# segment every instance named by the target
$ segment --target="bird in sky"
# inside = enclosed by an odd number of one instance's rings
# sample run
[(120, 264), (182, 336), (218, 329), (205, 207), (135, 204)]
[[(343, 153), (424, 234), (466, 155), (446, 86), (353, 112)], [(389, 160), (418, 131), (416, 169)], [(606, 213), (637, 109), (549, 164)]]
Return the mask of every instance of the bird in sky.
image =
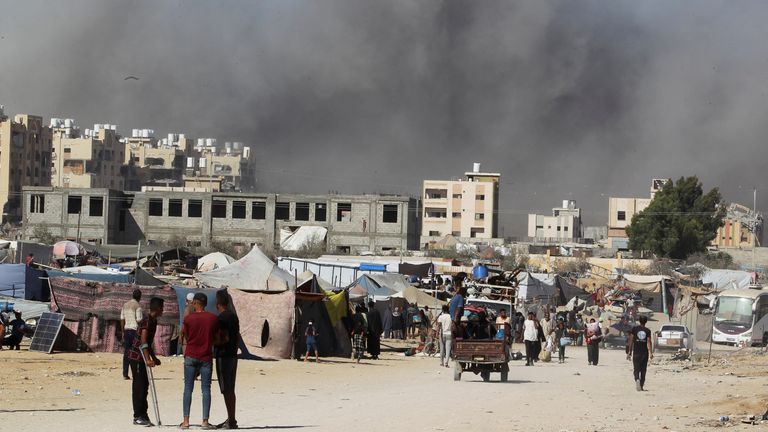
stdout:
[(139, 78), (135, 76), (131, 75), (129, 76), (127, 76), (123, 79), (126, 80), (139, 80)]

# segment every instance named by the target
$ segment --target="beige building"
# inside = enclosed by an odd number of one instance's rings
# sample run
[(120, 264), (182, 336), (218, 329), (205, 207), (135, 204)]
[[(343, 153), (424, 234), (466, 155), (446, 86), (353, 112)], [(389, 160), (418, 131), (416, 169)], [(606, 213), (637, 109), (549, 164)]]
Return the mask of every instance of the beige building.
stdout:
[(763, 218), (762, 214), (758, 213), (747, 207), (736, 203), (728, 205), (726, 216), (724, 220), (723, 226), (718, 229), (717, 235), (711, 244), (718, 248), (751, 248), (762, 245), (763, 223)]
[(625, 230), (631, 223), (633, 217), (647, 208), (658, 190), (659, 192), (670, 181), (666, 179), (653, 179), (650, 191), (650, 198), (625, 198), (609, 197), (608, 245), (610, 248), (621, 249), (628, 249), (629, 240)]
[(571, 200), (563, 200), (562, 207), (552, 209), (552, 216), (547, 215), (529, 214), (528, 221), (528, 237), (536, 240), (551, 241), (572, 241), (581, 237), (581, 228), (580, 209), (576, 207), (575, 201)]
[(423, 214), (421, 236), (421, 244), (429, 248), (429, 242), (434, 242), (447, 235), (463, 239), (491, 239), (497, 237), (498, 223), (497, 217), (500, 173), (481, 173), (479, 163), (475, 163), (473, 171), (465, 173), (465, 178), (458, 180), (424, 180), (422, 194), (423, 202)]
[[(52, 139), (51, 129), (43, 124), (42, 117), (24, 114), (20, 114), (11, 119), (4, 112), (4, 107), (0, 105), (0, 204), (3, 222), (20, 220), (22, 212), (21, 195), (23, 186), (49, 186), (51, 178), (50, 163)], [(45, 207), (45, 200), (34, 203), (38, 207)]]
[[(201, 145), (203, 141), (199, 139), (193, 155), (195, 160), (188, 162), (186, 177), (222, 177), (221, 190), (251, 190), (255, 185), (255, 178), (254, 165), (250, 147), (245, 147), (239, 142), (225, 142), (223, 147), (216, 145), (216, 141), (212, 139), (213, 145)], [(204, 139), (205, 141), (210, 143), (211, 139)]]
[(124, 189), (127, 170), (125, 163), (125, 147), (121, 142), (115, 125), (96, 125), (93, 130), (87, 128), (82, 135), (72, 119), (64, 119), (52, 118), (50, 123), (53, 135), (52, 152), (51, 185), (55, 187), (68, 188), (99, 188)]

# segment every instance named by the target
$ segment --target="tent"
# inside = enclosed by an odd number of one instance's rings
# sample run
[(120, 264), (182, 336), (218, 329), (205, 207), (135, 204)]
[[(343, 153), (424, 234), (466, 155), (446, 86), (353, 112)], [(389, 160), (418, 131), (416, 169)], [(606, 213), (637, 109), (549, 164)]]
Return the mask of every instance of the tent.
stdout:
[(517, 296), (519, 300), (529, 303), (538, 300), (547, 305), (557, 297), (556, 281), (556, 275), (552, 274), (523, 272), (518, 275), (518, 283)]
[(65, 322), (54, 349), (71, 351), (82, 349), (98, 352), (121, 352), (123, 348), (118, 336), (120, 331), (120, 314), (123, 304), (131, 299), (133, 290), (137, 288), (142, 291), (141, 307), (145, 311), (149, 311), (149, 302), (152, 297), (159, 297), (165, 300), (163, 316), (158, 320), (158, 328), (154, 341), (154, 348), (159, 355), (169, 355), (171, 338), (178, 325), (179, 315), (179, 308), (175, 291), (169, 286), (156, 287), (130, 284), (92, 281), (70, 277), (51, 277), (49, 280), (51, 288), (51, 309), (65, 314)]
[(702, 275), (701, 279), (703, 284), (711, 284), (714, 289), (718, 291), (727, 289), (746, 288), (752, 283), (753, 274), (750, 272), (735, 270), (731, 270), (709, 269)]
[(219, 252), (214, 252), (199, 258), (197, 264), (196, 268), (198, 272), (206, 272), (220, 268), (224, 267), (236, 261), (234, 258), (226, 254)]
[(14, 305), (14, 309), (22, 312), (22, 319), (26, 320), (34, 318), (39, 318), (43, 312), (50, 312), (50, 306), (48, 302), (32, 301), (4, 296), (0, 296), (0, 302), (12, 303)]
[(433, 272), (433, 265), (430, 263), (417, 264), (403, 263), (399, 263), (399, 273), (407, 276), (414, 275), (420, 278), (425, 278), (429, 277), (431, 272)]
[(371, 274), (364, 274), (357, 279), (347, 290), (348, 291), (350, 300), (357, 301), (364, 301), (366, 297), (389, 297), (399, 292), (385, 285), (381, 285), (373, 278)]
[(58, 242), (53, 245), (52, 254), (54, 258), (61, 259), (65, 258), (69, 256), (73, 256), (86, 255), (87, 253), (86, 249), (81, 245), (75, 242), (66, 240)]
[(432, 308), (437, 308), (448, 303), (438, 299), (424, 292), (413, 286), (408, 286), (401, 292), (390, 296), (393, 298), (404, 298), (408, 304), (415, 304), (419, 307), (423, 307), (426, 306)]
[(662, 283), (667, 283), (672, 280), (670, 277), (662, 275), (642, 275), (626, 274), (622, 276), (627, 287), (635, 291), (646, 291), (650, 293), (661, 293)]
[[(129, 284), (133, 282), (133, 278), (130, 274), (111, 272), (101, 269), (97, 272), (81, 271), (69, 271), (69, 272), (57, 269), (48, 269), (47, 272), (49, 278), (58, 277), (73, 278), (91, 281)], [(94, 269), (99, 269), (92, 266), (86, 266), (84, 267), (75, 267), (71, 269), (76, 269), (90, 267)]]
[(286, 228), (280, 228), (280, 246), (282, 250), (289, 251), (297, 251), (306, 246), (310, 246), (314, 244), (320, 244), (325, 241), (328, 230), (324, 227), (318, 226), (302, 226), (294, 231)]
[(35, 265), (27, 266), (25, 270), (25, 293), (24, 297), (26, 300), (46, 302), (50, 302), (50, 287), (48, 281), (48, 275), (46, 271), (39, 268)]
[(227, 287), (245, 291), (274, 292), (281, 292), (295, 289), (295, 277), (276, 266), (269, 258), (260, 251), (256, 245), (252, 250), (245, 256), (227, 266), (206, 272), (194, 274), (196, 279), (204, 285), (215, 288)]
[(160, 286), (165, 285), (167, 283), (157, 278), (151, 273), (145, 270), (144, 268), (139, 267), (134, 270), (133, 278), (133, 282), (139, 285), (154, 286)]
[(294, 308), (296, 303), (296, 294), (292, 291), (251, 293), (233, 288), (228, 288), (233, 307), (239, 317), (241, 338), (243, 342), (240, 348), (246, 350), (245, 355), (256, 355), (261, 357), (286, 359), (291, 357), (293, 346), (292, 336), (295, 320)]
[(371, 279), (376, 282), (379, 286), (389, 288), (396, 292), (403, 292), (407, 287), (411, 286), (406, 277), (398, 273), (372, 273), (367, 275)]
[(26, 264), (0, 264), (0, 295), (18, 298), (25, 298), (25, 288), (26, 268)]

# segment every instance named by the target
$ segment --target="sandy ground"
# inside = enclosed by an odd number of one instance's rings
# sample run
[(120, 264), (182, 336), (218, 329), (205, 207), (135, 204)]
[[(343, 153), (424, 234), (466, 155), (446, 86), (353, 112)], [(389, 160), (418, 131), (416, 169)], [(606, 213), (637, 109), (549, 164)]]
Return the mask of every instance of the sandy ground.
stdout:
[[(738, 423), (745, 415), (763, 413), (768, 403), (768, 357), (756, 349), (717, 353), (708, 367), (704, 361), (682, 362), (669, 360), (669, 354), (657, 355), (656, 364), (651, 366), (645, 392), (635, 392), (630, 365), (622, 350), (602, 350), (599, 367), (586, 366), (586, 350), (582, 347), (569, 347), (567, 364), (548, 363), (526, 368), (521, 361), (511, 362), (510, 383), (498, 383), (498, 373), (487, 384), (478, 376), (464, 373), (461, 382), (454, 382), (451, 369), (440, 368), (437, 358), (409, 357), (387, 352), (380, 361), (367, 360), (358, 365), (346, 359), (329, 359), (318, 364), (293, 361), (241, 361), (238, 379), (238, 418), (242, 429), (331, 431), (336, 430), (368, 430), (375, 431), (412, 430), (438, 431), (509, 430), (590, 431), (676, 431), (721, 429), (738, 430), (766, 429), (768, 425), (749, 426)], [(121, 355), (84, 353), (47, 354), (2, 350), (0, 356), (0, 423), (2, 430), (25, 431), (120, 431), (140, 429), (131, 425), (130, 382), (121, 379)], [(182, 359), (167, 358), (155, 371), (163, 426), (176, 425), (181, 421)], [(223, 402), (215, 381), (211, 421), (218, 423), (226, 417)], [(192, 423), (200, 425), (201, 400), (198, 386), (193, 397)], [(717, 419), (728, 414), (732, 422), (721, 424)]]

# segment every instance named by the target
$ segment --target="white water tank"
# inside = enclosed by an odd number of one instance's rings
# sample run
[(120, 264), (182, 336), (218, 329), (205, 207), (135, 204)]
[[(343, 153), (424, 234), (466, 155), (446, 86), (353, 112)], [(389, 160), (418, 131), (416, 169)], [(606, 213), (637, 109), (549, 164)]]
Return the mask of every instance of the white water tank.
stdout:
[(214, 139), (212, 138), (207, 138), (205, 139), (206, 147), (213, 147), (214, 145)]
[(191, 169), (193, 169), (195, 166), (195, 158), (193, 157), (187, 157), (187, 159), (186, 168)]
[(243, 158), (248, 159), (250, 158), (250, 155), (251, 151), (250, 147), (244, 147), (243, 150)]
[(225, 142), (225, 151), (228, 155), (232, 153), (233, 146), (232, 142)]
[(198, 138), (196, 142), (196, 147), (204, 147), (205, 145), (205, 139), (203, 138)]
[(70, 128), (73, 126), (73, 120), (71, 119), (64, 119), (64, 126)]
[(207, 166), (207, 158), (200, 158), (199, 161), (199, 165), (198, 163), (199, 168), (206, 168)]
[(142, 129), (141, 133), (141, 137), (146, 138), (147, 138), (151, 135), (149, 135), (149, 130), (147, 129)]
[(473, 171), (474, 173), (478, 173), (480, 172), (481, 164), (476, 162), (474, 163), (473, 164)]

